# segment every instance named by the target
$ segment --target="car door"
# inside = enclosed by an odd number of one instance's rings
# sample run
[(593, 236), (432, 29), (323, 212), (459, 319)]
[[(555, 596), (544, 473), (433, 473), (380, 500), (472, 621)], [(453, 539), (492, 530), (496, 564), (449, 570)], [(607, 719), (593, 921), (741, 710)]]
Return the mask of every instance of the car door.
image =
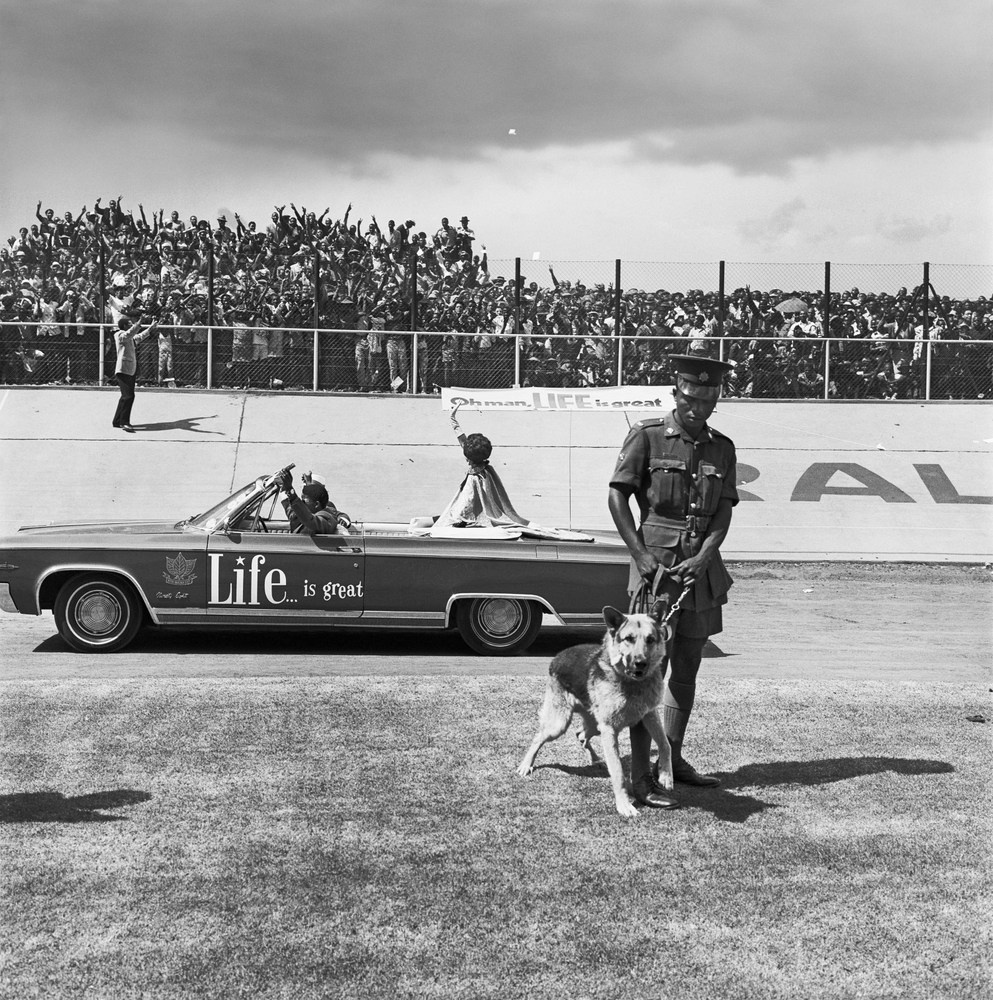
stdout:
[(303, 624), (360, 617), (364, 606), (365, 561), (363, 541), (360, 535), (315, 535), (232, 530), (212, 533), (209, 537), (207, 553), (207, 597), (206, 611), (208, 618), (288, 624)]

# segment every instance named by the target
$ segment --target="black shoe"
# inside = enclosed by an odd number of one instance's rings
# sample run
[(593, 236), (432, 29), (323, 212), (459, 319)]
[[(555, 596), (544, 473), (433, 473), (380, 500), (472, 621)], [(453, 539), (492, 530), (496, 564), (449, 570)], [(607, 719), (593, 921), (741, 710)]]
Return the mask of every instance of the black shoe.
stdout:
[(713, 776), (701, 774), (684, 760), (673, 760), (673, 775), (675, 782), (702, 787), (711, 787), (721, 785), (721, 780)]
[(666, 809), (672, 809), (679, 808), (680, 803), (667, 792), (656, 790), (649, 778), (634, 786), (632, 790), (635, 801), (649, 808)]
[(650, 790), (664, 796), (674, 796), (674, 790), (665, 788), (657, 779), (654, 775), (650, 780)]
[(120, 424), (120, 429), (130, 433), (135, 433), (135, 429), (132, 425), (128, 424)]

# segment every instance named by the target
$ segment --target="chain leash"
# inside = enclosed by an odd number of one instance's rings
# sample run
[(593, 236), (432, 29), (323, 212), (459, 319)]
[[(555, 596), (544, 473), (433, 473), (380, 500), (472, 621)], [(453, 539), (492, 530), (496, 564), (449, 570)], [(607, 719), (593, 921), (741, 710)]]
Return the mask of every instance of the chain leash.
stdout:
[(686, 584), (680, 595), (668, 611), (660, 624), (662, 627), (667, 626), (670, 621), (681, 608), (684, 598), (689, 594), (692, 589), (692, 584)]

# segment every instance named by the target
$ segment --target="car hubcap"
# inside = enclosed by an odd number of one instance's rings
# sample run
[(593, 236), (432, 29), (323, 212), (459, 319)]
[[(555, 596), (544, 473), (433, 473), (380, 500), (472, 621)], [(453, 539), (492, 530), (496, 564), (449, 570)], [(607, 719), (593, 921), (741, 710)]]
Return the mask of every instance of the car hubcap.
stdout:
[(520, 627), (522, 620), (522, 613), (519, 603), (507, 600), (490, 600), (485, 603), (481, 610), (480, 617), (480, 622), (487, 633), (492, 636), (504, 637), (512, 634)]
[(120, 604), (112, 595), (106, 592), (92, 592), (85, 595), (78, 603), (75, 618), (81, 628), (91, 635), (98, 636), (105, 636), (117, 629), (121, 621), (122, 611)]

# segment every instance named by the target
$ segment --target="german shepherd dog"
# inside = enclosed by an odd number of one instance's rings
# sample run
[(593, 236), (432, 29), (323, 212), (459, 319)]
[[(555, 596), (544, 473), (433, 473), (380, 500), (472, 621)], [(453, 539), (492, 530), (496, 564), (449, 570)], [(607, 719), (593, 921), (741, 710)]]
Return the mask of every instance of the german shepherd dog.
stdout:
[(580, 738), (593, 763), (598, 761), (589, 741), (599, 732), (618, 813), (628, 818), (639, 814), (626, 788), (618, 741), (620, 731), (643, 719), (659, 751), (659, 782), (667, 791), (673, 788), (671, 752), (658, 708), (662, 699), (667, 647), (672, 638), (670, 626), (660, 624), (659, 609), (666, 606), (660, 602), (650, 614), (625, 614), (610, 606), (602, 610), (607, 629), (601, 644), (580, 644), (561, 651), (551, 660), (545, 698), (539, 714), (539, 728), (517, 771), (522, 777), (531, 774), (538, 752), (544, 744), (560, 737), (568, 728), (575, 711), (582, 715), (584, 734)]

